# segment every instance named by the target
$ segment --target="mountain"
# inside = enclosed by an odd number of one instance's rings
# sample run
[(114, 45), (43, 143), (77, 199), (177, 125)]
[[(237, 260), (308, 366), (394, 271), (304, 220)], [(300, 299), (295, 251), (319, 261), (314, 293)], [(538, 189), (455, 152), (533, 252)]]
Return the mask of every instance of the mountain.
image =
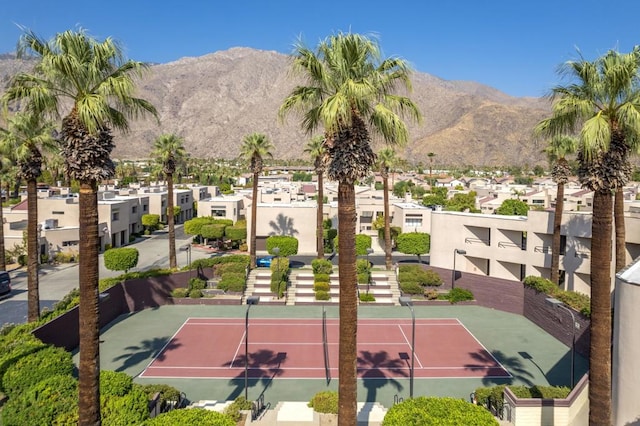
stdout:
[[(290, 75), (290, 60), (288, 56), (272, 51), (264, 51), (240, 47), (193, 58), (183, 58), (175, 62), (151, 65), (151, 73), (140, 82), (140, 96), (152, 102), (159, 112), (160, 124), (151, 119), (132, 122), (130, 132), (125, 135), (116, 134), (116, 147), (112, 157), (119, 159), (145, 158), (149, 155), (154, 139), (162, 133), (174, 133), (183, 137), (187, 151), (196, 157), (230, 158), (237, 157), (243, 136), (256, 131), (267, 134), (275, 146), (274, 157), (282, 159), (306, 158), (303, 150), (310, 137), (300, 130), (298, 117), (291, 114), (284, 123), (277, 118), (277, 111), (283, 100), (296, 84), (296, 78)], [(425, 73), (415, 72), (412, 77), (413, 89), (410, 95), (424, 116), (420, 124), (409, 124), (411, 141), (406, 147), (397, 149), (399, 154), (413, 162), (428, 163), (428, 152), (435, 153), (434, 164), (488, 166), (546, 164), (540, 143), (535, 143), (531, 134), (534, 124), (549, 115), (549, 102), (540, 98), (514, 98), (490, 87), (467, 81), (447, 81)], [(4, 81), (19, 69), (28, 69), (30, 63), (13, 59), (10, 55), (0, 55), (0, 81)], [(381, 145), (375, 140), (375, 150)]]

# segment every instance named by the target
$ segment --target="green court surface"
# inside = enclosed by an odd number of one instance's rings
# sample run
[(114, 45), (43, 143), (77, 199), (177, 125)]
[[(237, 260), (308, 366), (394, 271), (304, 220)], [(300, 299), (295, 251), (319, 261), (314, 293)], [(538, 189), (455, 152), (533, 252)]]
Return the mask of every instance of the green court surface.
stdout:
[[(510, 373), (512, 378), (505, 379), (473, 378), (416, 378), (414, 382), (414, 395), (449, 396), (468, 399), (470, 393), (478, 387), (499, 384), (530, 385), (569, 385), (571, 350), (524, 317), (478, 306), (414, 306), (415, 318), (457, 318)], [(245, 320), (246, 306), (200, 306), (165, 306), (120, 317), (102, 330), (100, 351), (101, 369), (121, 371), (133, 376), (138, 383), (165, 383), (180, 389), (190, 401), (207, 400), (232, 400), (244, 394), (244, 379), (146, 379), (137, 377), (161, 351), (187, 318), (235, 318)], [(274, 376), (249, 380), (249, 399), (257, 399), (261, 394), (272, 407), (280, 401), (307, 401), (317, 392), (324, 390), (337, 390), (338, 378), (334, 376), (327, 385), (327, 379), (279, 379)], [(358, 379), (358, 402), (378, 402), (387, 407), (393, 405), (395, 398), (409, 398), (409, 378), (389, 378)], [(250, 309), (249, 322), (253, 318), (322, 318), (322, 306), (280, 306), (256, 305)], [(411, 313), (407, 307), (362, 306), (359, 310), (359, 318), (411, 318)], [(576, 378), (580, 377), (587, 371), (587, 361), (576, 354)], [(328, 306), (325, 311), (328, 318), (338, 318), (338, 306)], [(447, 342), (431, 342), (434, 351)], [(422, 337), (417, 333), (416, 342)]]

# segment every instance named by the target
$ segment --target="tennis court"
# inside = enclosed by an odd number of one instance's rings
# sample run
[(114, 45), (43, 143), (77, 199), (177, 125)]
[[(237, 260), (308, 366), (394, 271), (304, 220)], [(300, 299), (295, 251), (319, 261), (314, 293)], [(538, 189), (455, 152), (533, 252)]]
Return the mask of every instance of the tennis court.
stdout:
[[(339, 319), (301, 318), (250, 318), (247, 329), (244, 318), (195, 318), (189, 317), (180, 327), (140, 374), (139, 378), (181, 378), (226, 379), (244, 377), (246, 367), (249, 378), (326, 379), (337, 378)], [(511, 378), (509, 372), (457, 318), (421, 318), (415, 320), (414, 377), (419, 378)], [(409, 378), (412, 358), (413, 322), (409, 319), (365, 319), (358, 320), (358, 375), (362, 378)], [(245, 363), (245, 350), (248, 356), (248, 364)]]

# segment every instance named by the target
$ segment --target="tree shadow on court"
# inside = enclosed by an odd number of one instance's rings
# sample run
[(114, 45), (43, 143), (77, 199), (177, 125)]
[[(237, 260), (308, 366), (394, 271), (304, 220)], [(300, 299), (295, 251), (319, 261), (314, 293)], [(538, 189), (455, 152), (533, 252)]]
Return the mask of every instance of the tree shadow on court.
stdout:
[(357, 367), (359, 372), (364, 371), (361, 376), (363, 380), (363, 384), (367, 390), (367, 394), (365, 402), (373, 402), (377, 401), (377, 390), (388, 385), (394, 387), (398, 393), (403, 390), (402, 384), (395, 379), (394, 376), (400, 376), (407, 377), (408, 373), (404, 370), (405, 362), (399, 357), (393, 358), (385, 351), (372, 352), (368, 351), (360, 351), (361, 356), (357, 357)]
[[(264, 387), (261, 393), (262, 395), (270, 385), (274, 378), (283, 374), (282, 366), (286, 361), (287, 352), (280, 352), (276, 353), (272, 351), (263, 349), (248, 354), (249, 363), (248, 364), (248, 387), (256, 386), (261, 383)], [(234, 400), (239, 396), (243, 394), (245, 387), (245, 371), (243, 370), (229, 381), (236, 387), (227, 398), (227, 400)], [(227, 362), (223, 365), (229, 367), (245, 367), (245, 358), (244, 354), (235, 359)]]
[(534, 376), (528, 369), (526, 365), (522, 362), (520, 357), (509, 357), (501, 351), (495, 351), (491, 354), (485, 351), (481, 353), (470, 353), (471, 357), (478, 361), (478, 364), (468, 364), (463, 367), (472, 371), (487, 371), (487, 365), (495, 364), (496, 360), (511, 374), (511, 377), (506, 376), (503, 378), (494, 376), (482, 378), (482, 382), (485, 386), (489, 386), (497, 384), (512, 384), (517, 380), (528, 386), (532, 386), (536, 383), (533, 382)]
[(157, 337), (150, 340), (143, 340), (139, 345), (124, 347), (125, 352), (113, 359), (113, 362), (123, 361), (122, 365), (115, 370), (118, 371), (124, 371), (142, 362), (148, 361), (148, 359), (156, 357), (156, 359), (162, 361), (165, 357), (164, 352), (183, 346), (177, 339), (173, 339), (167, 345), (167, 341), (171, 338), (167, 336), (168, 337)]

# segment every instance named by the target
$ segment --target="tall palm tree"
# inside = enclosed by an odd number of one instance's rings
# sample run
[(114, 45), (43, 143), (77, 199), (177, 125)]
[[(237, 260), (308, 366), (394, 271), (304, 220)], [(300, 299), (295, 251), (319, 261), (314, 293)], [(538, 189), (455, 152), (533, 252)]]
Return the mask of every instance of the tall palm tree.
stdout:
[(10, 152), (17, 162), (19, 176), (27, 182), (27, 249), (28, 293), (27, 316), (28, 323), (38, 321), (40, 314), (39, 285), (38, 269), (39, 265), (39, 254), (37, 194), (37, 182), (42, 174), (43, 152), (52, 151), (56, 145), (53, 135), (53, 126), (51, 122), (43, 121), (40, 115), (31, 113), (18, 113), (8, 119), (7, 131), (0, 133), (0, 143), (3, 152)]
[(390, 227), (389, 185), (389, 170), (396, 163), (397, 159), (396, 152), (392, 149), (387, 147), (378, 152), (378, 164), (381, 175), (383, 179), (384, 213), (384, 231), (385, 253), (385, 265), (387, 270), (392, 270), (392, 247)]
[(323, 214), (324, 194), (323, 179), (325, 168), (324, 157), (325, 153), (323, 136), (316, 136), (309, 142), (304, 150), (305, 153), (308, 153), (314, 162), (314, 166), (317, 176), (318, 189), (317, 200), (317, 213), (316, 234), (317, 256), (318, 259), (324, 259), (324, 239)]
[(429, 183), (430, 187), (433, 187), (432, 174), (433, 159), (436, 155), (435, 153), (431, 152), (430, 151), (427, 155), (429, 159), (430, 163), (429, 164)]
[(612, 278), (611, 270), (613, 193), (628, 181), (630, 174), (628, 151), (640, 138), (640, 97), (638, 93), (638, 62), (640, 50), (636, 48), (630, 53), (625, 55), (611, 50), (593, 62), (581, 58), (576, 61), (569, 61), (562, 66), (561, 72), (572, 80), (568, 84), (555, 87), (549, 95), (553, 102), (551, 117), (536, 125), (536, 132), (549, 137), (579, 132), (578, 160), (579, 164), (578, 175), (583, 187), (594, 192), (591, 245), (591, 334), (589, 390), (590, 408), (589, 418), (590, 424), (602, 425), (611, 423), (611, 300)]
[(292, 71), (305, 79), (307, 85), (297, 86), (285, 99), (279, 110), (281, 119), (293, 110), (301, 114), (301, 125), (309, 134), (318, 128), (325, 132), (327, 176), (339, 183), (338, 194), (340, 302), (339, 349), (339, 425), (352, 425), (356, 424), (357, 378), (356, 364), (357, 354), (357, 292), (355, 238), (356, 218), (354, 183), (368, 175), (377, 158), (370, 147), (370, 130), (381, 136), (386, 143), (403, 144), (409, 139), (407, 127), (398, 113), (407, 113), (417, 120), (421, 117), (418, 108), (408, 97), (393, 94), (399, 84), (410, 90), (410, 71), (406, 61), (396, 58), (381, 59), (381, 52), (377, 40), (359, 34), (339, 33), (320, 42), (315, 51), (308, 48), (300, 41), (296, 44), (293, 55)]
[(4, 103), (25, 101), (27, 110), (57, 117), (63, 116), (60, 137), (68, 175), (80, 183), (79, 206), (80, 259), (79, 264), (79, 288), (80, 296), (79, 317), (80, 327), (79, 352), (79, 424), (100, 424), (99, 361), (98, 250), (99, 246), (97, 196), (97, 183), (114, 175), (114, 167), (110, 154), (114, 146), (111, 128), (127, 131), (131, 119), (147, 113), (157, 116), (155, 108), (147, 101), (133, 96), (137, 78), (142, 76), (147, 67), (144, 63), (124, 59), (120, 46), (111, 37), (99, 42), (82, 30), (57, 33), (48, 43), (27, 29), (18, 42), (18, 56), (23, 57), (27, 55), (38, 60), (32, 72), (15, 74), (3, 97)]
[(167, 217), (169, 241), (169, 254), (170, 268), (177, 268), (176, 250), (175, 243), (175, 226), (174, 205), (173, 176), (176, 170), (178, 164), (182, 162), (186, 156), (186, 151), (183, 145), (183, 139), (173, 134), (164, 134), (155, 139), (152, 155), (162, 167), (162, 171), (166, 178), (168, 194), (167, 197)]
[(259, 176), (263, 169), (264, 162), (264, 158), (273, 158), (271, 151), (274, 147), (266, 135), (259, 133), (253, 133), (244, 137), (240, 150), (240, 156), (244, 159), (249, 162), (251, 172), (253, 173), (252, 192), (251, 223), (250, 246), (250, 268), (253, 269), (256, 267), (256, 236), (257, 214), (258, 192), (258, 184)]
[(556, 200), (554, 216), (551, 271), (551, 281), (559, 286), (559, 274), (560, 264), (559, 259), (561, 247), (561, 228), (564, 200), (564, 192), (565, 186), (572, 172), (566, 156), (575, 153), (577, 144), (576, 138), (564, 135), (560, 135), (551, 139), (544, 151), (547, 155), (549, 160), (553, 165), (552, 172), (552, 179), (557, 184)]

